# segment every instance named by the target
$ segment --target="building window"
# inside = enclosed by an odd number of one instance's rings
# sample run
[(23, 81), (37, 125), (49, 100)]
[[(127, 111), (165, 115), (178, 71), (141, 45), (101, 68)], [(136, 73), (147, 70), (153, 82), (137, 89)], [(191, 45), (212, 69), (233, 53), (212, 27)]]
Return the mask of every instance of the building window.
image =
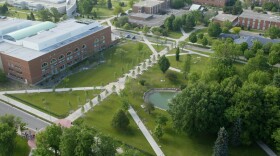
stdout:
[(79, 50), (79, 48), (77, 48), (76, 47), (75, 52), (78, 52)]
[(105, 36), (101, 36), (101, 39), (104, 40), (105, 38)]
[(99, 40), (97, 37), (95, 40), (96, 43), (100, 41)]
[(43, 68), (47, 66), (49, 65), (47, 64), (49, 63), (45, 62), (40, 66)]
[(86, 47), (85, 43), (82, 47), (82, 49), (85, 49)]
[(60, 60), (64, 58), (64, 55), (60, 55), (58, 59)]
[(52, 64), (56, 62), (57, 60), (54, 58), (53, 58), (50, 63)]
[(68, 56), (72, 54), (72, 52), (68, 52), (67, 55)]

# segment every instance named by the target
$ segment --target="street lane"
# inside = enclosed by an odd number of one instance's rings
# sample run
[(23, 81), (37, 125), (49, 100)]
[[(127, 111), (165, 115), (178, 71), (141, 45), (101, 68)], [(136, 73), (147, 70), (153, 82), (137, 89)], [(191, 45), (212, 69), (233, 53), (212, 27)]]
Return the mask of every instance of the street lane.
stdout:
[(46, 122), (29, 114), (18, 109), (7, 104), (4, 104), (4, 103), (0, 101), (0, 116), (2, 116), (6, 114), (11, 114), (13, 115), (21, 118), (23, 122), (27, 123), (27, 127), (32, 129), (35, 130), (39, 130), (49, 125), (50, 124)]

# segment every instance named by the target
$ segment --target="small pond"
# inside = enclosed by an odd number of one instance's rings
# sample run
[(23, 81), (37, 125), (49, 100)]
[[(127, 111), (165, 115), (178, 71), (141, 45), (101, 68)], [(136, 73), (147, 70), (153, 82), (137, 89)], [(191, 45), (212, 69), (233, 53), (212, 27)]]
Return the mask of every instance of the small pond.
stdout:
[(156, 107), (166, 110), (169, 108), (168, 105), (169, 101), (179, 93), (175, 91), (167, 91), (153, 90), (155, 91), (151, 91), (151, 92), (145, 95), (148, 97), (145, 97), (146, 101), (151, 103)]

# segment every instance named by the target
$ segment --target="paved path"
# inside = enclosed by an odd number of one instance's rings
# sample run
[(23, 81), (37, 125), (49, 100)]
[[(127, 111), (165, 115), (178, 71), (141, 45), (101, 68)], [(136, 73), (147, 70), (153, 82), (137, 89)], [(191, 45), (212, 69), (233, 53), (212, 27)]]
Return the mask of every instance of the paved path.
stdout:
[(138, 126), (141, 131), (151, 146), (155, 152), (157, 156), (164, 156), (164, 154), (154, 139), (145, 126), (133, 108), (132, 109), (131, 105), (128, 111), (132, 117), (135, 122)]
[[(49, 92), (53, 92), (53, 89), (33, 89), (29, 90), (22, 90), (8, 91), (4, 91), (0, 92), (0, 94), (15, 94), (30, 93), (38, 93)], [(68, 88), (59, 88), (55, 89), (55, 92), (65, 92), (70, 91), (71, 88), (72, 90), (73, 91), (80, 91), (93, 90), (97, 89), (95, 90), (101, 90), (105, 88), (101, 86), (96, 86), (98, 87), (84, 87)]]
[(40, 111), (29, 106), (17, 101), (6, 96), (2, 94), (0, 94), (0, 99), (2, 99), (2, 100), (7, 102), (16, 107), (31, 113), (37, 116), (42, 118), (47, 121), (54, 122), (59, 119), (56, 119), (58, 118), (52, 117), (52, 116)]
[(23, 111), (11, 106), (6, 104), (2, 102), (0, 102), (0, 108), (1, 106), (0, 112), (0, 116), (7, 114), (11, 114), (17, 117), (19, 117), (21, 118), (23, 122), (27, 123), (27, 125), (26, 127), (31, 129), (34, 130), (39, 130), (49, 125), (51, 123), (48, 123), (38, 118), (36, 118), (33, 116)]
[(170, 70), (181, 73), (181, 70), (176, 68), (170, 67), (169, 66), (169, 70)]
[(268, 146), (261, 141), (257, 141), (257, 144), (266, 152), (268, 156), (277, 156), (277, 154), (271, 150)]

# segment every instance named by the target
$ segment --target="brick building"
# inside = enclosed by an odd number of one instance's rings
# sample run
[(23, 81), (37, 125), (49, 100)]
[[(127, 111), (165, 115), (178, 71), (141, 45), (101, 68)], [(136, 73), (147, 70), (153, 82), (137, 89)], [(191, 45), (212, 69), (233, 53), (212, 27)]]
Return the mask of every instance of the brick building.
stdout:
[(273, 26), (280, 27), (280, 16), (278, 16), (266, 14), (259, 13), (248, 10), (244, 10), (242, 14), (239, 16), (238, 21), (238, 22), (240, 26), (249, 27), (253, 29), (257, 29), (264, 30), (268, 29), (268, 28)]
[(146, 1), (141, 1), (133, 5), (132, 10), (135, 13), (140, 13), (153, 14), (157, 14), (161, 12), (162, 11), (164, 11), (169, 8), (170, 4), (170, 0), (144, 0)]
[(69, 20), (56, 24), (49, 22), (44, 22), (6, 34), (3, 37), (4, 42), (0, 42), (0, 55), (1, 59), (0, 66), (8, 77), (29, 84), (35, 84), (51, 76), (56, 74), (98, 52), (110, 46), (111, 42), (111, 28), (108, 26), (104, 27), (97, 22), (80, 22), (73, 20)]
[(228, 0), (193, 0), (191, 1), (195, 4), (207, 5), (219, 7), (224, 7), (226, 3)]

